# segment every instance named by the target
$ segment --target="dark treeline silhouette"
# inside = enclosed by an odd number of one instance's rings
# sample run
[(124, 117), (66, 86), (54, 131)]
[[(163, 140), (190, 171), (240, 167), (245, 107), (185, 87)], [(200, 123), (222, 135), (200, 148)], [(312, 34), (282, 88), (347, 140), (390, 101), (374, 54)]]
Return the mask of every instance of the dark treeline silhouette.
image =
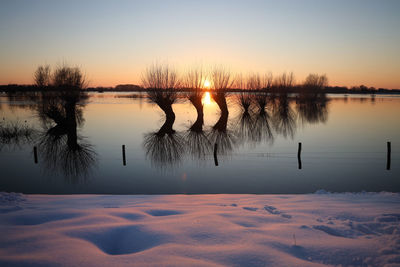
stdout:
[[(336, 86), (325, 86), (325, 92), (331, 94), (400, 94), (400, 89), (392, 89), (382, 88), (368, 87), (361, 85), (356, 87)], [(125, 87), (125, 85), (118, 85), (114, 87), (89, 87), (85, 88), (85, 91), (92, 92), (147, 92), (148, 90), (144, 88), (139, 85), (132, 84)], [(35, 92), (43, 90), (35, 85), (32, 85), (6, 84), (8, 85), (0, 85), (0, 92)], [(257, 90), (252, 90), (240, 88), (232, 88), (225, 90), (228, 92), (257, 92)], [(302, 89), (300, 85), (296, 85), (291, 89), (290, 93), (299, 93)], [(184, 88), (177, 88), (176, 91), (179, 92), (185, 92), (192, 91), (192, 89)]]
[[(273, 77), (272, 73), (262, 74), (251, 74), (244, 78), (241, 74), (234, 75), (221, 66), (208, 69), (207, 71), (202, 70), (202, 76), (198, 83), (194, 80), (188, 83), (181, 79), (177, 79), (173, 89), (178, 92), (187, 92), (199, 90), (199, 85), (201, 85), (201, 89), (217, 89), (218, 92), (226, 91), (227, 92), (253, 92), (266, 91), (272, 93), (278, 93), (283, 90), (287, 93), (300, 93), (306, 89), (304, 86), (315, 74), (310, 74), (306, 79), (305, 83), (301, 84), (295, 84), (293, 73), (286, 74), (286, 73)], [(134, 84), (120, 84), (113, 87), (88, 87), (83, 78), (82, 72), (76, 67), (69, 67), (65, 65), (57, 67), (53, 72), (49, 65), (39, 66), (34, 73), (34, 84), (30, 85), (20, 85), (16, 84), (0, 85), (0, 92), (36, 91), (49, 90), (59, 90), (58, 82), (55, 77), (62, 79), (68, 76), (70, 79), (68, 84), (83, 88), (87, 91), (106, 92), (104, 91), (123, 92), (147, 91), (150, 89), (157, 89), (157, 86), (151, 86), (147, 84), (138, 85)], [(369, 94), (400, 93), (400, 89), (392, 89), (368, 87), (364, 85), (356, 86), (350, 88), (343, 86), (328, 86), (327, 83), (324, 87), (326, 93), (346, 93)], [(213, 80), (211, 86), (204, 85), (207, 76)], [(188, 76), (186, 75), (181, 75), (174, 71), (177, 76)], [(77, 82), (82, 82), (82, 84), (73, 84)], [(62, 83), (67, 82), (63, 79)], [(287, 82), (291, 84), (284, 84)]]

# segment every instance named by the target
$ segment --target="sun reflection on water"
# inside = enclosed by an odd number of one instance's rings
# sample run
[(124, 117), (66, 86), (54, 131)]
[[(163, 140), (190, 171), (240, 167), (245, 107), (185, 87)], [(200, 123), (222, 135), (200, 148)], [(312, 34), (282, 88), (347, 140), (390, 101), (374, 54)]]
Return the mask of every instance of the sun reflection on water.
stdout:
[(208, 91), (204, 93), (202, 100), (202, 104), (205, 105), (210, 105), (211, 103), (211, 98), (210, 91), (209, 93)]

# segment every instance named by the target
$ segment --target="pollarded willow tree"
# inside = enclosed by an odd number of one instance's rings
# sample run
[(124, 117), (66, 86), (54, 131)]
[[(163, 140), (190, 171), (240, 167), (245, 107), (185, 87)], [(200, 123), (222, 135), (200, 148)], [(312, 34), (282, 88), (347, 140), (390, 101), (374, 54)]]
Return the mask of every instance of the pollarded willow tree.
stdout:
[[(182, 87), (189, 90), (187, 96), (190, 101), (196, 109), (199, 117), (203, 118), (203, 103), (202, 105), (203, 90), (205, 87), (205, 81), (207, 81), (207, 75), (205, 71), (204, 71), (202, 67), (195, 67), (188, 70), (184, 75), (181, 83)], [(202, 127), (203, 122), (201, 122)]]
[(180, 82), (177, 71), (173, 68), (166, 64), (153, 64), (145, 70), (145, 71), (142, 75), (142, 86), (150, 90), (170, 90), (178, 88), (180, 84)]
[(57, 67), (54, 71), (53, 75), (52, 76), (52, 84), (55, 88), (70, 89), (82, 89), (86, 87), (86, 81), (84, 76), (80, 68), (76, 67), (70, 67), (66, 65), (62, 65), (64, 66)]
[(75, 124), (80, 122), (80, 116), (75, 115), (82, 113), (82, 108), (85, 104), (84, 100), (87, 100), (88, 96), (83, 90), (87, 84), (84, 76), (80, 68), (76, 67), (71, 67), (65, 64), (57, 66), (51, 74), (51, 66), (39, 66), (35, 73), (35, 81), (38, 86), (42, 83), (42, 90), (41, 94), (42, 100), (38, 106), (38, 115), (44, 120), (50, 118), (56, 123), (63, 123), (75, 128)]
[(235, 80), (231, 72), (226, 68), (222, 66), (217, 66), (213, 68), (212, 69), (210, 73), (211, 83), (211, 88), (217, 91), (225, 91), (226, 89), (230, 89), (233, 85)]
[(88, 98), (87, 94), (83, 90), (86, 86), (85, 78), (79, 67), (71, 67), (65, 64), (56, 67), (52, 73), (50, 66), (39, 66), (35, 73), (35, 82), (42, 90), (40, 94), (41, 98), (37, 105), (37, 111), (43, 127), (44, 131), (40, 133), (38, 147), (41, 155), (43, 155), (43, 160), (47, 171), (61, 171), (70, 182), (78, 182), (79, 177), (86, 177), (89, 172), (96, 161), (96, 154), (90, 143), (85, 142), (83, 137), (79, 135), (78, 128), (84, 124), (83, 109)]
[(229, 70), (222, 66), (217, 66), (212, 69), (210, 73), (211, 85), (212, 92), (212, 96), (215, 101), (218, 105), (220, 109), (222, 114), (226, 114), (227, 117), (228, 115), (228, 111), (226, 99), (227, 89), (230, 89), (233, 85), (235, 80), (234, 79), (232, 74)]
[(258, 73), (254, 73), (248, 75), (246, 83), (246, 89), (251, 90), (266, 90), (270, 89), (272, 85), (273, 79), (272, 73), (261, 75)]
[(204, 70), (202, 66), (196, 66), (188, 70), (187, 70), (183, 78), (182, 87), (189, 90), (187, 97), (192, 104), (195, 108), (197, 113), (197, 118), (195, 122), (191, 125), (185, 135), (187, 150), (192, 157), (196, 159), (205, 160), (207, 155), (211, 152), (211, 144), (209, 140), (207, 135), (203, 129), (204, 121), (204, 114), (203, 109), (204, 109), (202, 100), (205, 88), (209, 86), (206, 82), (208, 82), (208, 73)]
[(326, 75), (325, 74), (321, 75), (317, 74), (309, 74), (306, 78), (304, 83), (303, 84), (303, 88), (305, 92), (310, 93), (317, 93), (322, 91), (328, 84), (328, 79)]
[(51, 69), (49, 65), (45, 65), (43, 66), (39, 66), (36, 70), (34, 74), (34, 81), (36, 86), (40, 88), (42, 88), (50, 86), (51, 80)]
[[(243, 114), (247, 115), (249, 113), (249, 109), (252, 103), (251, 95), (247, 92), (246, 92), (241, 91), (236, 97), (236, 101), (243, 111)], [(237, 74), (235, 78), (235, 81), (233, 85), (233, 88), (241, 90), (247, 89), (247, 81), (242, 74)]]
[(274, 101), (272, 120), (276, 132), (283, 135), (286, 139), (288, 137), (293, 138), (294, 134), (296, 130), (296, 114), (293, 110), (291, 106), (291, 99), (288, 94), (291, 92), (295, 84), (294, 74), (292, 73), (284, 73), (275, 78), (273, 84), (274, 91), (278, 93), (278, 102)]
[(197, 118), (195, 123), (190, 127), (190, 131), (201, 133), (203, 131), (202, 127), (203, 127), (204, 120), (203, 105), (202, 100), (203, 94), (203, 90), (205, 87), (205, 81), (207, 81), (207, 75), (205, 71), (204, 71), (202, 67), (195, 67), (188, 70), (185, 74), (182, 81), (182, 87), (189, 90), (187, 97), (192, 104), (195, 108), (197, 112)]
[(257, 93), (254, 99), (257, 106), (259, 110), (263, 110), (266, 108), (267, 102), (267, 94), (271, 89), (273, 82), (273, 78), (272, 73), (264, 74), (266, 75), (261, 75), (257, 73), (258, 74), (252, 74), (248, 76), (247, 83), (247, 88), (251, 90), (257, 91)]
[(328, 80), (325, 74), (321, 75), (315, 74), (310, 74), (306, 77), (305, 81), (301, 87), (301, 89), (296, 105), (298, 111), (299, 117), (303, 123), (313, 123), (326, 122), (328, 115), (328, 105), (329, 101), (325, 94), (324, 88), (328, 85)]
[(205, 83), (208, 79), (208, 73), (204, 70), (202, 66), (196, 66), (187, 70), (184, 74), (182, 80), (181, 85), (183, 88), (190, 89), (193, 91), (200, 91), (204, 89), (205, 87)]
[(69, 91), (74, 90), (79, 90), (84, 89), (87, 85), (87, 83), (84, 75), (79, 67), (71, 67), (65, 64), (55, 67), (52, 73), (50, 65), (39, 66), (36, 70), (34, 74), (34, 79), (35, 85), (42, 89), (67, 90)]
[(275, 78), (272, 86), (276, 89), (278, 93), (282, 94), (283, 93), (285, 94), (290, 91), (293, 87), (295, 82), (295, 78), (293, 72), (287, 73), (285, 72)]
[(228, 119), (229, 113), (226, 100), (227, 90), (231, 88), (234, 84), (235, 80), (231, 72), (227, 69), (222, 66), (218, 66), (220, 67), (215, 67), (211, 70), (210, 75), (212, 92), (212, 96), (214, 100), (218, 105), (221, 111), (220, 118), (212, 128), (209, 135), (211, 144), (218, 144), (218, 149), (219, 153), (225, 154), (233, 149), (233, 145), (236, 141), (234, 136), (232, 132), (228, 130)]
[(177, 71), (168, 65), (157, 64), (153, 64), (145, 70), (145, 71), (142, 75), (142, 86), (148, 90), (148, 94), (150, 101), (155, 103), (166, 113), (172, 112), (172, 108), (171, 105), (175, 102), (177, 98), (177, 94), (176, 89), (180, 87), (180, 82)]
[(166, 118), (164, 123), (158, 131), (148, 133), (145, 135), (143, 144), (148, 158), (150, 158), (151, 162), (161, 167), (173, 166), (175, 164), (180, 162), (185, 148), (183, 137), (172, 128), (175, 120), (175, 114), (172, 108), (172, 104), (177, 100), (177, 94), (176, 89), (180, 87), (180, 82), (177, 71), (167, 65), (153, 64), (145, 70), (145, 71), (142, 75), (142, 86), (148, 90), (148, 96), (150, 101), (156, 104), (162, 109), (165, 114)]

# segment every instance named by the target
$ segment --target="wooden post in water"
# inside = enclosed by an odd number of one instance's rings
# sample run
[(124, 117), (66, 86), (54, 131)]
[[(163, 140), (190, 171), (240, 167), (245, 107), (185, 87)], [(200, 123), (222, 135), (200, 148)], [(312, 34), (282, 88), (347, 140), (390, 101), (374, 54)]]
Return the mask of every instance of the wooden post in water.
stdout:
[(35, 145), (33, 150), (34, 154), (34, 163), (37, 164), (38, 164), (38, 161), (37, 148)]
[(302, 143), (300, 141), (298, 144), (298, 151), (297, 155), (298, 161), (298, 169), (302, 169), (301, 154), (302, 147)]
[(387, 142), (387, 164), (386, 169), (389, 170), (390, 170), (391, 160), (391, 142)]
[(122, 145), (122, 150), (123, 162), (123, 166), (126, 166), (126, 158), (125, 149), (125, 145)]
[(214, 158), (215, 166), (218, 166), (218, 162), (217, 153), (218, 145), (219, 144), (215, 143), (214, 148)]

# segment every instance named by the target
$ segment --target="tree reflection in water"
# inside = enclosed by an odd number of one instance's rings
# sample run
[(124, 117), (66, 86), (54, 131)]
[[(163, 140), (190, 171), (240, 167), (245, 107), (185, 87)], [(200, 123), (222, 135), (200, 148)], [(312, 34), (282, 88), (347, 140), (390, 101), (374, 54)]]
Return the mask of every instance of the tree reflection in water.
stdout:
[(253, 95), (246, 93), (240, 93), (236, 98), (236, 102), (241, 109), (241, 111), (234, 120), (235, 129), (238, 140), (242, 143), (245, 143), (252, 140), (254, 123), (254, 108), (251, 108), (252, 104)]
[[(294, 138), (299, 122), (317, 123), (326, 121), (328, 113), (327, 105), (328, 100), (323, 93), (313, 97), (301, 95), (292, 98), (287, 94), (280, 94), (274, 99), (268, 94), (263, 92), (254, 94), (241, 94), (233, 97), (241, 109), (240, 113), (232, 120), (234, 128), (230, 127), (228, 105), (226, 94), (222, 92), (213, 92), (211, 95), (220, 109), (220, 115), (217, 122), (212, 126), (208, 132), (204, 132), (204, 116), (201, 91), (192, 92), (185, 95), (198, 112), (196, 120), (183, 135), (172, 129), (175, 121), (175, 115), (172, 109), (172, 104), (177, 98), (176, 94), (159, 91), (149, 96), (150, 100), (155, 103), (164, 111), (166, 119), (159, 131), (146, 134), (144, 144), (147, 156), (151, 159), (152, 163), (162, 168), (179, 164), (183, 158), (184, 154), (188, 153), (194, 159), (204, 160), (211, 155), (215, 144), (217, 144), (217, 155), (230, 155), (238, 145), (253, 145), (263, 143), (273, 144), (276, 136), (280, 135), (286, 138)], [(291, 107), (296, 103), (296, 111)]]
[(144, 139), (144, 147), (146, 152), (146, 156), (151, 160), (152, 164), (162, 168), (169, 167), (181, 161), (183, 155), (185, 150), (185, 146), (184, 139), (181, 134), (177, 132), (172, 128), (175, 121), (175, 113), (173, 112), (172, 105), (176, 99), (176, 94), (169, 92), (154, 91), (149, 94), (149, 99), (160, 107), (164, 112), (166, 117), (163, 125), (158, 131), (145, 134)]
[(220, 108), (220, 118), (216, 123), (211, 129), (208, 135), (211, 144), (218, 144), (218, 154), (226, 155), (230, 153), (234, 148), (236, 142), (236, 138), (233, 131), (228, 128), (228, 121), (229, 113), (226, 100), (225, 93), (223, 92), (218, 92), (211, 94), (214, 100)]
[(303, 124), (308, 123), (312, 124), (319, 123), (326, 123), (328, 116), (328, 105), (329, 101), (325, 94), (300, 94), (296, 102), (296, 106), (298, 113), (300, 119)]
[(272, 130), (271, 116), (268, 109), (267, 96), (263, 93), (255, 96), (256, 101), (258, 109), (255, 114), (254, 119), (254, 123), (252, 139), (254, 143), (259, 143), (264, 141), (272, 144), (274, 140), (273, 129)]
[(32, 127), (28, 125), (26, 121), (23, 123), (18, 121), (8, 122), (3, 119), (0, 123), (0, 152), (5, 147), (13, 149), (19, 148), (23, 145), (27, 144), (33, 141), (37, 135), (37, 131)]
[(78, 134), (78, 127), (82, 126), (84, 122), (83, 115), (83, 108), (86, 103), (87, 95), (79, 90), (67, 90), (69, 91), (45, 92), (42, 93), (42, 98), (38, 105), (38, 113), (42, 123), (43, 131), (39, 138), (38, 145), (39, 150), (44, 162), (46, 171), (50, 171), (55, 173), (62, 172), (67, 179), (73, 183), (79, 182), (81, 177), (87, 178), (97, 160), (97, 156), (92, 145), (85, 140), (82, 136)]
[(177, 132), (172, 128), (175, 121), (175, 114), (172, 108), (172, 104), (177, 100), (177, 94), (175, 89), (179, 86), (179, 82), (176, 71), (167, 65), (159, 65), (155, 64), (147, 68), (142, 78), (143, 86), (149, 90), (148, 95), (149, 102), (155, 103), (158, 107), (162, 109), (166, 116), (165, 121), (161, 128), (156, 132), (147, 133), (144, 137), (144, 141), (143, 145), (146, 152), (146, 156), (150, 159), (151, 163), (163, 169), (180, 162), (185, 149), (184, 139), (181, 134)]
[(211, 143), (209, 140), (207, 135), (203, 129), (204, 123), (204, 114), (203, 109), (204, 109), (202, 101), (203, 93), (201, 90), (197, 90), (188, 94), (188, 98), (189, 100), (195, 108), (197, 113), (197, 117), (195, 122), (190, 126), (185, 135), (186, 142), (188, 153), (195, 159), (205, 160), (207, 155), (211, 153), (212, 149)]
[(296, 131), (297, 126), (296, 121), (296, 112), (292, 109), (290, 101), (288, 94), (282, 93), (278, 98), (278, 99), (274, 104), (273, 109), (272, 120), (275, 130), (277, 134), (281, 134), (285, 138), (289, 138), (293, 139)]

